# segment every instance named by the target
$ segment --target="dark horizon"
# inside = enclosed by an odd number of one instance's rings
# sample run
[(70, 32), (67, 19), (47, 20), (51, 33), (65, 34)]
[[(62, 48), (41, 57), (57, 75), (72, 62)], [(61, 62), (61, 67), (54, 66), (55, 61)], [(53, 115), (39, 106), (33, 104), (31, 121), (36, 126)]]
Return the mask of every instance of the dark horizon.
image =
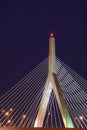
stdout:
[(48, 53), (49, 37), (50, 33), (53, 32), (56, 39), (56, 54), (58, 58), (59, 58), (80, 75), (87, 80), (87, 62), (86, 58), (87, 54), (87, 2), (79, 1), (72, 1), (74, 2), (69, 1), (69, 0), (65, 2), (64, 0), (59, 2), (56, 0), (55, 2), (47, 1), (46, 2), (42, 1), (21, 1), (8, 1), (2, 0), (4, 1), (0, 1), (0, 30), (1, 34), (0, 41), (0, 93), (1, 96), (11, 88), (27, 74), (43, 60), (47, 57), (48, 57)]

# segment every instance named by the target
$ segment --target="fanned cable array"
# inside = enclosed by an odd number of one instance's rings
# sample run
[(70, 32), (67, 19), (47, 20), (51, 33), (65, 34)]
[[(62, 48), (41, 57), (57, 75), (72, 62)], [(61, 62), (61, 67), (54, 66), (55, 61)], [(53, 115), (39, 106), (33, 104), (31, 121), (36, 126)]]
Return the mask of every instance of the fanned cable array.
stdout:
[(76, 128), (87, 128), (87, 81), (80, 76), (73, 70), (64, 63), (59, 59), (57, 57), (57, 73), (60, 85), (61, 88), (66, 102), (68, 107), (68, 109), (72, 118), (73, 121)]
[[(5, 94), (1, 97), (0, 102), (0, 125), (3, 126), (23, 127), (33, 127), (38, 111), (44, 88), (47, 79), (48, 73), (48, 58), (47, 58), (43, 61), (34, 69), (26, 76), (11, 89)], [(56, 58), (57, 68), (57, 74), (59, 82), (61, 89), (62, 92), (67, 105), (67, 107), (72, 119), (75, 127), (78, 128), (87, 128), (87, 81), (80, 76), (74, 71), (64, 63), (58, 58)], [(52, 91), (48, 106), (43, 125), (43, 127), (64, 127), (59, 108), (57, 102), (56, 97), (53, 91)]]
[(0, 125), (2, 126), (6, 126), (23, 127), (32, 127), (34, 123), (34, 121), (36, 117), (39, 105), (39, 103), (41, 99), (45, 83), (47, 78), (48, 72), (47, 65), (48, 67), (48, 58), (47, 58), (43, 61), (34, 69), (26, 76), (19, 82), (10, 90), (4, 95), (1, 97), (0, 106), (1, 113), (0, 114)]

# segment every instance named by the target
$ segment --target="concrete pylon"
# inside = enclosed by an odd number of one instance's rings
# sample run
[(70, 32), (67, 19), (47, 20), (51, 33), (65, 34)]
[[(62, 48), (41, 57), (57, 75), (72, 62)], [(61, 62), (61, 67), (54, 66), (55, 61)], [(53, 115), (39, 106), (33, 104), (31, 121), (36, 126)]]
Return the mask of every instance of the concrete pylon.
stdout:
[(52, 90), (54, 91), (57, 101), (60, 111), (61, 115), (65, 128), (74, 128), (74, 126), (72, 120), (68, 111), (66, 103), (63, 96), (62, 91), (60, 87), (58, 79), (56, 73), (56, 64), (55, 49), (55, 39), (52, 33), (51, 34), (49, 40), (49, 66), (48, 70), (49, 70), (48, 76), (45, 86), (44, 90), (40, 104), (39, 109), (34, 125), (34, 127), (43, 127), (43, 124), (47, 108), (48, 103), (51, 95)]

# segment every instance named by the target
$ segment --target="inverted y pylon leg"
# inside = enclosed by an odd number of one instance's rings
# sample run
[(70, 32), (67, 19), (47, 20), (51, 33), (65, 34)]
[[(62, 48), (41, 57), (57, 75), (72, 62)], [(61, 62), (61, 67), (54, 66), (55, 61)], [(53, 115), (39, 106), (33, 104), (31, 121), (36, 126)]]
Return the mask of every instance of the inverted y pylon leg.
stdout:
[(49, 100), (52, 90), (52, 86), (50, 81), (49, 83), (49, 80), (47, 80), (43, 94), (42, 99), (40, 103), (40, 107), (35, 121), (34, 127), (42, 127), (43, 125), (44, 120), (47, 108), (47, 107)]
[(48, 76), (45, 86), (44, 90), (40, 104), (39, 109), (34, 125), (34, 127), (43, 127), (44, 118), (45, 118), (47, 107), (49, 100), (49, 99), (51, 95), (52, 90), (54, 91), (57, 101), (61, 114), (64, 125), (67, 128), (74, 128), (74, 126), (72, 120), (68, 111), (66, 103), (62, 93), (62, 91), (60, 87), (59, 82), (57, 78), (56, 71), (56, 67), (55, 52), (55, 37), (54, 39), (53, 35), (52, 33), (49, 39), (49, 69), (48, 67), (49, 71)]

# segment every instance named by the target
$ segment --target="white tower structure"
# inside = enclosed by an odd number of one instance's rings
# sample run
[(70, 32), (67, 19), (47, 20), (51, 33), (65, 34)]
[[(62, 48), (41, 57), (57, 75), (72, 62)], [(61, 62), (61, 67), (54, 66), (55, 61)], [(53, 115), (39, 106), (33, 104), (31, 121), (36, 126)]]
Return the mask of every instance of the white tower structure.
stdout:
[(60, 87), (58, 79), (56, 73), (56, 64), (55, 49), (55, 39), (52, 33), (51, 34), (49, 40), (49, 69), (48, 67), (49, 71), (48, 76), (45, 86), (44, 90), (40, 104), (38, 112), (34, 125), (34, 127), (43, 127), (43, 124), (47, 108), (47, 107), (49, 100), (49, 99), (51, 95), (52, 90), (54, 91), (57, 101), (60, 111), (61, 115), (65, 128), (74, 128), (74, 126), (72, 120), (68, 111), (66, 103), (62, 93), (62, 91)]

